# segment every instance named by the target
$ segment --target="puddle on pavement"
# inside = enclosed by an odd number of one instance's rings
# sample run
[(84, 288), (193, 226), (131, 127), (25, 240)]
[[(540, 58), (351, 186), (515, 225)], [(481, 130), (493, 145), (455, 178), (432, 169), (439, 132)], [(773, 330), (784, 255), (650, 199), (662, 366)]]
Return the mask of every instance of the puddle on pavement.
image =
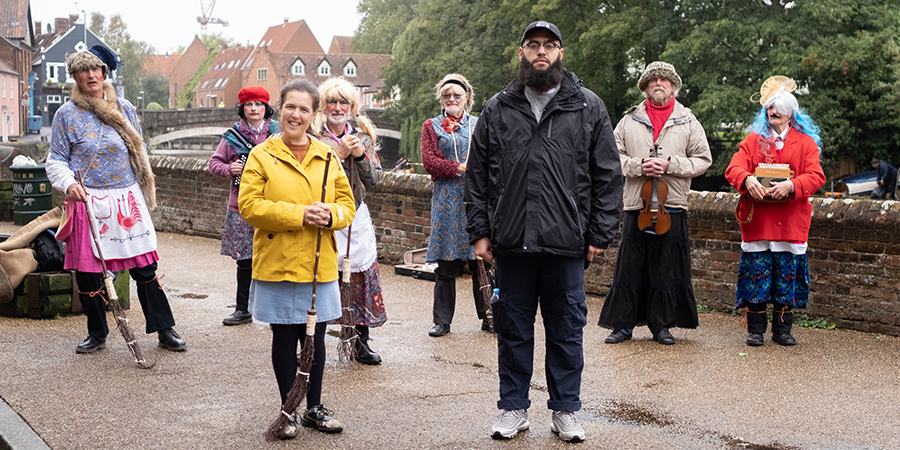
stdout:
[(178, 297), (192, 299), (204, 299), (208, 297), (209, 296), (205, 294), (185, 293), (183, 294), (178, 294)]
[(602, 408), (584, 409), (601, 418), (640, 425), (651, 425), (663, 427), (672, 425), (673, 421), (666, 416), (643, 407), (623, 402), (610, 402)]
[[(632, 425), (649, 425), (661, 427), (676, 426), (675, 421), (665, 415), (641, 406), (625, 402), (609, 401), (601, 408), (584, 408), (582, 418), (587, 421), (594, 420), (608, 420), (612, 422), (620, 422)], [(797, 450), (797, 447), (778, 443), (760, 444), (744, 441), (743, 438), (727, 436), (720, 433), (698, 430), (702, 434), (720, 439), (729, 449), (738, 450)]]

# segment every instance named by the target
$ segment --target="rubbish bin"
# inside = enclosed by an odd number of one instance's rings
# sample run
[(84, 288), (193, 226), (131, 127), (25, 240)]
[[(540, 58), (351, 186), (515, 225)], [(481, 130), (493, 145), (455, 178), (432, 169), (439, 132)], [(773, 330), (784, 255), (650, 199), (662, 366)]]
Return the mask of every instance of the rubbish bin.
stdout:
[(28, 117), (28, 132), (30, 133), (39, 134), (41, 130), (42, 126), (42, 119), (40, 115), (32, 115)]
[(48, 211), (52, 208), (52, 189), (46, 173), (44, 164), (39, 164), (35, 166), (11, 166), (10, 170), (13, 175), (13, 199), (14, 207), (13, 222), (17, 225), (24, 225)]

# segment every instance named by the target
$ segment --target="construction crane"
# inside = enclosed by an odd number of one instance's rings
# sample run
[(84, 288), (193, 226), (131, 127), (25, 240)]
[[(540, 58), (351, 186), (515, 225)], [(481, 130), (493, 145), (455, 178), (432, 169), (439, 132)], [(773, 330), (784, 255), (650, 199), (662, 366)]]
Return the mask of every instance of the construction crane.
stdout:
[(201, 27), (201, 30), (206, 30), (208, 24), (219, 24), (227, 28), (229, 22), (218, 18), (211, 17), (213, 9), (217, 0), (204, 1), (200, 0), (201, 10), (202, 16), (197, 17), (197, 20)]

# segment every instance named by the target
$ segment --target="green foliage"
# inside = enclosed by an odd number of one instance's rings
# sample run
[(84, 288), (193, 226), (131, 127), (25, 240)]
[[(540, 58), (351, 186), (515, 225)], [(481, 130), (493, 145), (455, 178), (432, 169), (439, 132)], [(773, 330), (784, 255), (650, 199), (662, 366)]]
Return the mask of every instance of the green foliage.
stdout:
[(144, 92), (143, 99), (144, 104), (156, 103), (168, 105), (169, 97), (169, 79), (156, 72), (151, 72), (143, 77), (141, 80), (141, 88)]
[(749, 99), (767, 77), (777, 74), (791, 76), (799, 83), (798, 100), (821, 128), (825, 170), (847, 159), (865, 168), (873, 155), (898, 164), (894, 149), (900, 140), (900, 3), (863, 0), (654, 0), (470, 0), (360, 0), (359, 11), (363, 17), (353, 44), (359, 49), (392, 53), (393, 59), (384, 71), (386, 85), (397, 89), (399, 96), (387, 113), (404, 130), (401, 154), (418, 159), (418, 136), (422, 121), (437, 114), (439, 109), (432, 86), (446, 73), (457, 72), (469, 78), (476, 90), (475, 113), (514, 76), (520, 33), (530, 21), (540, 18), (556, 23), (563, 34), (565, 65), (604, 100), (614, 122), (629, 107), (642, 100), (636, 85), (645, 64), (659, 59), (673, 63), (684, 82), (678, 99), (695, 113), (711, 139), (718, 139), (710, 175), (721, 174), (760, 105)]
[(156, 102), (150, 102), (146, 107), (147, 110), (161, 110), (166, 109), (163, 106)]
[(828, 321), (822, 318), (811, 320), (807, 314), (799, 314), (795, 312), (794, 315), (794, 325), (807, 328), (830, 329), (828, 330), (835, 329), (836, 324)]
[(101, 13), (92, 13), (90, 29), (102, 39), (108, 46), (119, 54), (122, 64), (119, 71), (123, 78), (125, 97), (133, 104), (140, 104), (137, 99), (141, 90), (140, 81), (145, 74), (142, 64), (147, 54), (153, 53), (153, 47), (146, 42), (134, 40), (127, 31), (127, 27), (119, 14), (114, 14), (107, 20)]
[(218, 47), (211, 48), (207, 47), (209, 52), (206, 58), (191, 78), (186, 82), (184, 87), (181, 92), (178, 93), (175, 104), (175, 108), (185, 108), (193, 99), (196, 95), (195, 89), (203, 75), (207, 72), (213, 61), (218, 51)]

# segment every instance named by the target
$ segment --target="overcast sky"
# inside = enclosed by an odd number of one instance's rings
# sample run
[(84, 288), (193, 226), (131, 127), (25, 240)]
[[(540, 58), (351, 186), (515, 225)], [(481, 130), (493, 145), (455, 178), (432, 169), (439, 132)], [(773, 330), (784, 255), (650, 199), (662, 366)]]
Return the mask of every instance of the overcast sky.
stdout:
[[(79, 2), (68, 0), (30, 0), (33, 21), (42, 21), (45, 33), (47, 23), (52, 23), (56, 17), (65, 17), (76, 12), (81, 18), (83, 9), (89, 18), (93, 12), (99, 12), (108, 18), (117, 13), (122, 17), (133, 39), (150, 43), (159, 54), (173, 51), (179, 47), (189, 45), (195, 35), (203, 33), (197, 20), (201, 13), (201, 0), (83, 0)], [(206, 32), (215, 32), (234, 39), (242, 45), (258, 43), (268, 27), (282, 23), (286, 17), (291, 22), (303, 19), (310, 27), (323, 49), (327, 51), (333, 35), (352, 36), (360, 22), (356, 9), (358, 0), (348, 0), (254, 1), (218, 0), (210, 16), (228, 21), (228, 26), (208, 24)]]

